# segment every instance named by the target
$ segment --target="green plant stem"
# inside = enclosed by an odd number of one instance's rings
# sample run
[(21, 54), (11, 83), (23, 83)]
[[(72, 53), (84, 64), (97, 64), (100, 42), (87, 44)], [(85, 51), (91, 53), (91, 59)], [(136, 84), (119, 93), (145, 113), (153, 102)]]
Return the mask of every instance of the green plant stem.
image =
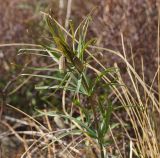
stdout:
[(99, 142), (100, 146), (101, 158), (104, 158), (104, 154), (103, 147), (102, 143)]
[(98, 133), (98, 141), (100, 148), (100, 152), (101, 158), (104, 158), (104, 154), (103, 145), (103, 140), (101, 139), (103, 139), (100, 135), (100, 133)]
[[(92, 93), (92, 95), (91, 93), (89, 97), (88, 95), (89, 101), (89, 105), (90, 103), (94, 116), (96, 129), (98, 133), (98, 125), (97, 114), (95, 108), (96, 110), (96, 104), (95, 106), (96, 101), (95, 98), (96, 98), (94, 93)], [(89, 87), (83, 75), (82, 78), (82, 83), (85, 88), (86, 88), (87, 92), (89, 92)]]
[[(99, 129), (97, 117), (96, 106), (97, 106), (96, 103), (97, 105), (96, 99), (96, 95), (97, 94), (93, 93), (92, 94), (91, 93), (89, 97), (88, 95), (89, 100), (89, 104), (90, 104), (94, 115), (95, 123), (95, 127), (99, 138), (99, 130), (97, 129)], [(98, 141), (100, 148), (101, 158), (104, 158), (103, 144), (101, 139), (100, 137)], [(83, 75), (82, 77), (82, 83), (86, 89), (87, 91), (88, 92), (89, 92), (89, 88), (87, 83)]]

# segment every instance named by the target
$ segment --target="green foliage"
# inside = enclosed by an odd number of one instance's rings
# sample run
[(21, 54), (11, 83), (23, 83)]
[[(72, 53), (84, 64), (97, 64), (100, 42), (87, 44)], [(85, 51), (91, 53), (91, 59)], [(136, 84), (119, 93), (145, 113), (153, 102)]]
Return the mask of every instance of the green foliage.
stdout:
[[(54, 43), (42, 44), (42, 46), (44, 49), (53, 60), (55, 62), (59, 65), (64, 68), (62, 72), (60, 69), (56, 69), (53, 71), (57, 72), (55, 76), (35, 74), (22, 74), (25, 75), (30, 75), (41, 78), (54, 80), (53, 85), (36, 86), (36, 89), (41, 90), (46, 90), (53, 89), (55, 94), (56, 91), (61, 89), (70, 92), (71, 96), (73, 96), (73, 104), (81, 110), (82, 116), (80, 117), (74, 117), (68, 114), (63, 114), (52, 111), (45, 113), (45, 115), (52, 116), (57, 116), (67, 119), (76, 124), (82, 133), (87, 135), (97, 141), (99, 144), (101, 152), (101, 158), (104, 158), (104, 147), (108, 144), (108, 140), (105, 139), (106, 134), (109, 132), (109, 128), (111, 124), (110, 119), (114, 108), (111, 101), (109, 101), (107, 94), (107, 90), (100, 86), (104, 84), (102, 79), (109, 73), (114, 73), (117, 71), (113, 68), (106, 68), (106, 70), (102, 72), (98, 75), (90, 75), (87, 60), (88, 56), (85, 53), (86, 49), (95, 42), (95, 38), (87, 41), (86, 39), (88, 27), (91, 20), (91, 15), (87, 16), (85, 20), (82, 21), (76, 30), (74, 30), (74, 26), (72, 22), (70, 22), (70, 30), (71, 40), (69, 40), (67, 35), (64, 31), (63, 26), (59, 25), (57, 21), (46, 15), (46, 21)], [(108, 90), (115, 82), (107, 84)], [(81, 98), (86, 98), (86, 103), (81, 100)], [(104, 91), (102, 92), (98, 92), (98, 88)], [(31, 69), (36, 70), (35, 67)], [(43, 116), (44, 113), (40, 112)], [(44, 70), (48, 69), (42, 68)]]

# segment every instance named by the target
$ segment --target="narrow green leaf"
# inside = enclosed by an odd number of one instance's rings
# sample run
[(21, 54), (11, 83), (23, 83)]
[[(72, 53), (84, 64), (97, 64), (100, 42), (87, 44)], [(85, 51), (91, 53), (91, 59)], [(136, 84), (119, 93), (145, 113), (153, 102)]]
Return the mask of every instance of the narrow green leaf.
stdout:
[(57, 115), (64, 118), (68, 119), (72, 121), (74, 121), (84, 129), (84, 131), (81, 131), (85, 133), (86, 133), (93, 138), (97, 138), (97, 135), (95, 131), (93, 130), (92, 130), (82, 122), (71, 116), (66, 115), (58, 114), (54, 112), (50, 112), (52, 111), (48, 112), (44, 113), (44, 112), (38, 110), (39, 113), (43, 115), (53, 116), (57, 116)]
[(21, 74), (21, 76), (30, 76), (42, 78), (48, 79), (52, 79), (62, 81), (63, 79), (64, 78), (60, 78), (52, 76), (43, 75), (29, 74)]

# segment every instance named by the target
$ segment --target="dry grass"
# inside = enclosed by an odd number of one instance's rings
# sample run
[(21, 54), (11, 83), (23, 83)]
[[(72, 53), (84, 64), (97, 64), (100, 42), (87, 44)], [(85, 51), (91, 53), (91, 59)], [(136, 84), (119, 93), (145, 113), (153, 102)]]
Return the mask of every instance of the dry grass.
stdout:
[[(127, 69), (127, 73), (129, 77), (129, 80), (127, 80), (130, 84), (129, 86), (124, 82), (120, 72), (118, 74), (118, 83), (123, 86), (118, 87), (120, 88), (114, 87), (114, 89), (113, 89), (116, 96), (121, 103), (121, 104), (125, 109), (132, 125), (133, 131), (135, 135), (135, 138), (132, 138), (128, 132), (127, 135), (128, 135), (130, 142), (130, 156), (131, 158), (135, 156), (144, 158), (147, 157), (155, 158), (160, 156), (160, 146), (159, 142), (160, 138), (159, 136), (160, 112), (159, 100), (157, 96), (159, 96), (159, 92), (157, 90), (153, 89), (153, 86), (154, 82), (158, 83), (156, 79), (158, 79), (157, 75), (159, 75), (159, 65), (157, 71), (155, 71), (155, 75), (153, 79), (151, 80), (153, 81), (151, 85), (149, 85), (144, 81), (145, 75), (143, 69), (143, 58), (142, 61), (142, 72), (143, 74), (141, 78), (137, 73), (135, 69), (134, 64), (132, 65), (128, 62), (125, 50), (125, 45), (123, 41), (123, 35), (122, 38), (123, 55), (118, 52), (103, 48), (95, 47), (93, 47), (99, 50), (103, 50), (107, 52), (115, 54), (121, 58), (126, 65)], [(104, 78), (105, 81), (109, 80), (106, 78)], [(117, 64), (114, 65), (117, 67)]]

